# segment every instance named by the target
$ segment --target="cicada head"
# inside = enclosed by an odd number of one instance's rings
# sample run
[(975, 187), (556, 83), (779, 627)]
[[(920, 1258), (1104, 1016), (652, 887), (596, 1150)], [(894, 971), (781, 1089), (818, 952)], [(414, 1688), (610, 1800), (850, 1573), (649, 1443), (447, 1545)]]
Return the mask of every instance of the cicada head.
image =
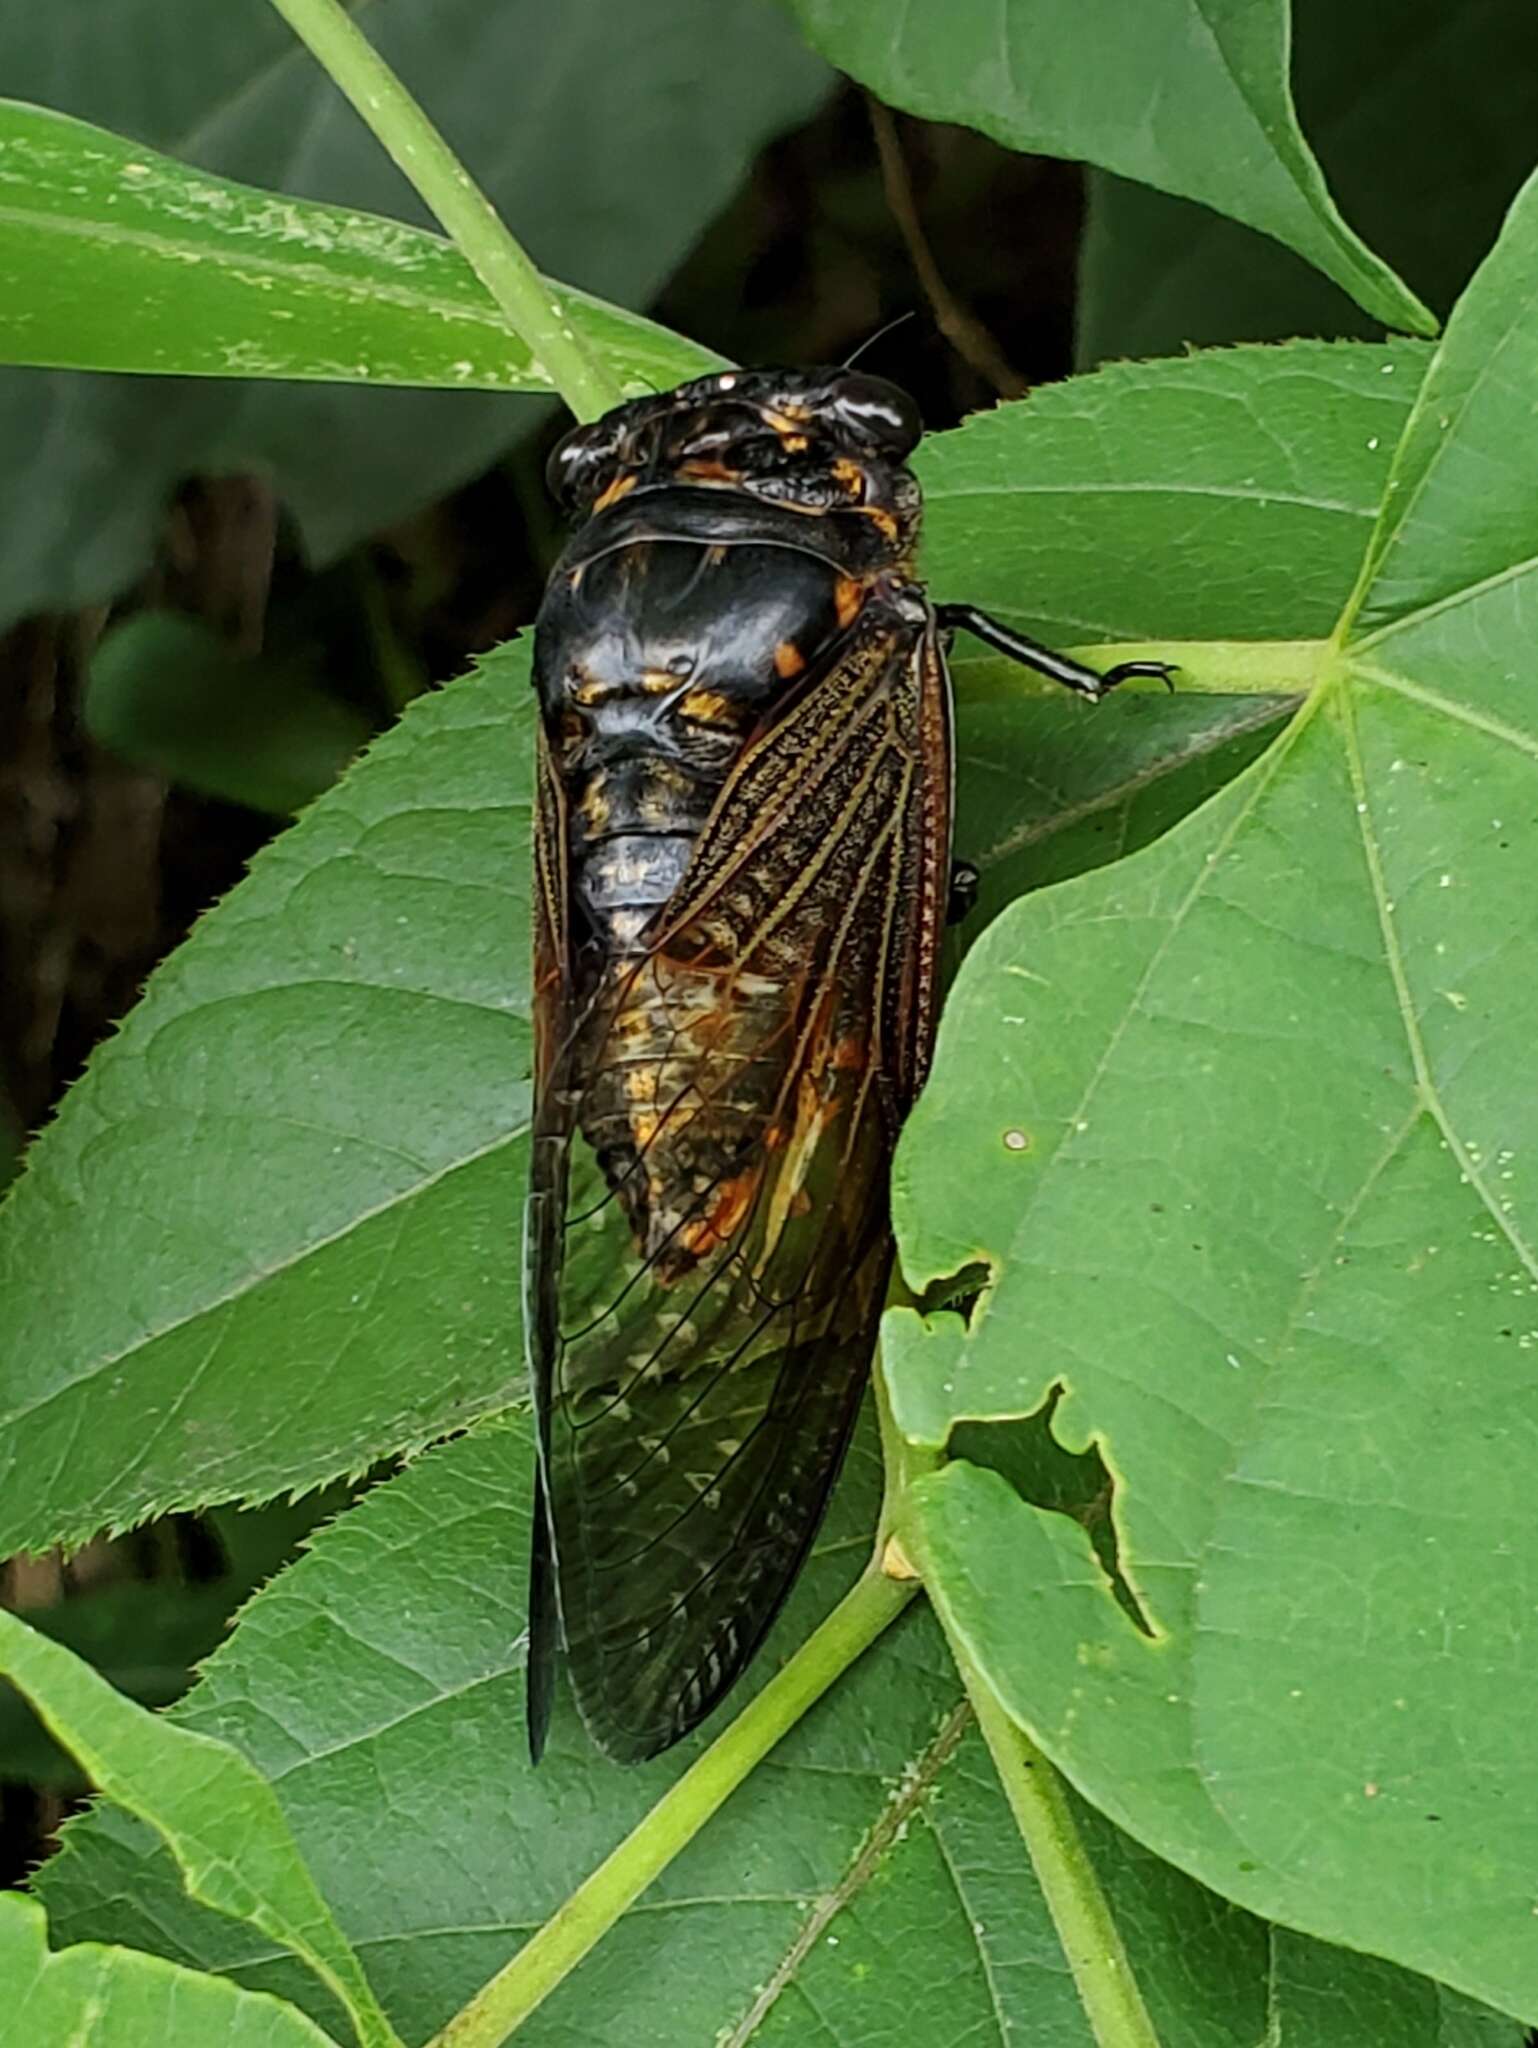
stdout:
[(669, 392), (635, 399), (565, 436), (552, 453), (546, 477), (552, 492), (569, 516), (579, 520), (638, 490), (680, 486), (734, 490), (816, 517), (835, 512), (863, 514), (877, 525), (884, 548), (895, 562), (910, 557), (917, 535), (921, 495), (907, 463), (923, 429), (916, 406), (906, 392), (882, 378), (838, 367), (806, 370), (728, 370), (690, 381)]

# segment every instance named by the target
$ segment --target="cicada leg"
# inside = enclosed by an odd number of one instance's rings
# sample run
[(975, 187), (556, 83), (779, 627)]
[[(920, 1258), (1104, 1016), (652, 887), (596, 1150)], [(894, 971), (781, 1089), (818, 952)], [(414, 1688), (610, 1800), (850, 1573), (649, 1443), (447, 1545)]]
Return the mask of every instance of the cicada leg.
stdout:
[(1132, 661), (1119, 664), (1102, 674), (1006, 626), (972, 605), (951, 603), (936, 607), (937, 623), (946, 631), (965, 630), (998, 652), (1058, 682), (1094, 703), (1120, 684), (1133, 677), (1158, 677), (1172, 690), (1173, 665), (1156, 661)]

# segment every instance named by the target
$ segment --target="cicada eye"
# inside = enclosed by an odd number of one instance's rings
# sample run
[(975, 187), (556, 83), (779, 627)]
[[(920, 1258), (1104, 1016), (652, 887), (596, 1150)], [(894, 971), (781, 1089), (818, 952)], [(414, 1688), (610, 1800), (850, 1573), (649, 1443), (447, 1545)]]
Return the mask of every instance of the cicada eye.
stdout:
[(922, 421), (914, 400), (900, 387), (884, 379), (848, 371), (839, 376), (828, 392), (826, 404), (852, 433), (900, 460), (912, 452), (922, 435)]
[(600, 421), (573, 429), (556, 444), (547, 462), (546, 481), (549, 492), (565, 510), (572, 511), (596, 495), (596, 479), (602, 466), (615, 453), (616, 437), (611, 427)]

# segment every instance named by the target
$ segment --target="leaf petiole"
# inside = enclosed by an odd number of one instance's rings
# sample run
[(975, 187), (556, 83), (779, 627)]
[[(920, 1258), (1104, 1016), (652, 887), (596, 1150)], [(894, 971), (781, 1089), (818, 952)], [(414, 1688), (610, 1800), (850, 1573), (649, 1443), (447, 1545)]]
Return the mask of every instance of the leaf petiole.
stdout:
[(900, 1615), (918, 1589), (915, 1582), (896, 1582), (872, 1566), (788, 1662), (508, 1964), (435, 2037), (429, 2048), (498, 2048), (545, 1999), (715, 1813), (743, 1780), (835, 1681)]
[(1097, 2048), (1161, 2048), (1097, 1874), (1084, 1847), (1062, 1781), (1054, 1767), (1004, 1709), (954, 1633), (946, 1627), (952, 1652), (1067, 1958)]
[(425, 201), (489, 292), (512, 330), (526, 343), (578, 419), (592, 419), (621, 402), (624, 393), (605, 368), (592, 357), (575, 332), (560, 294), (543, 278), (431, 120), (337, 0), (271, 0)]

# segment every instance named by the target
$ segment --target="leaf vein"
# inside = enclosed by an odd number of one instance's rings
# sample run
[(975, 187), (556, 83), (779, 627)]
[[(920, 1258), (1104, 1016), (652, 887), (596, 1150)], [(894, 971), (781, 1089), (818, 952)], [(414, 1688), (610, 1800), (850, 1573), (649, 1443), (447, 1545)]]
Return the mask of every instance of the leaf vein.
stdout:
[(1492, 716), (1448, 698), (1439, 692), (1377, 664), (1359, 662), (1352, 656), (1352, 668), (1363, 678), (1538, 759), (1538, 739)]
[(187, 1311), (139, 1333), (130, 1344), (92, 1360), (85, 1369), (0, 1418), (7, 1430), (159, 1340), (243, 1298), (279, 1273), (288, 1271), (344, 1240), (374, 1218), (423, 1195), (452, 1174), (493, 1155), (528, 1135), (530, 1125), (525, 1121), (499, 1134), (484, 1146), (445, 1163), (409, 1186), (393, 1190), (385, 1200), (356, 1212), (334, 1230), (308, 1242), (279, 1263), (257, 1268), (221, 1292)]
[(864, 1841), (839, 1883), (826, 1892), (798, 1931), (794, 1941), (737, 2026), (721, 2037), (717, 2048), (744, 2048), (833, 1920), (871, 1878), (903, 1826), (921, 1804), (942, 1767), (950, 1759), (971, 1722), (970, 1704), (963, 1699), (945, 1718), (933, 1739), (904, 1778), (899, 1790)]
[(1389, 969), (1422, 1103), (1435, 1121), (1455, 1162), (1531, 1279), (1538, 1280), (1538, 1257), (1512, 1225), (1468, 1150), (1455, 1131), (1437, 1085), (1423, 1039), (1381, 863), (1381, 854), (1371, 812), (1371, 797), (1361, 754), (1352, 691), (1341, 691), (1342, 727), (1364, 852)]

